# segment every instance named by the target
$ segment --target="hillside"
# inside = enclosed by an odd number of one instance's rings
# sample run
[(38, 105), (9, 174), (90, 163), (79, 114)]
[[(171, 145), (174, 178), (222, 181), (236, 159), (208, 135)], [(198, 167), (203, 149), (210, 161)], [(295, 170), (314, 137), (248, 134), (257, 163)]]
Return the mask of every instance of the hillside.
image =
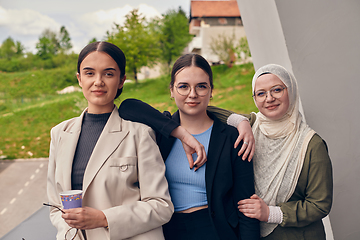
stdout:
[[(0, 73), (0, 158), (5, 159), (48, 157), (51, 128), (62, 121), (79, 115), (85, 107), (87, 103), (81, 92), (59, 95), (55, 92), (68, 86), (77, 85), (76, 70), (70, 66), (51, 70), (40, 70), (28, 72), (8, 73)], [(213, 67), (214, 82), (215, 88), (211, 104), (240, 113), (248, 113), (256, 110), (251, 95), (251, 81), (254, 71), (252, 64), (237, 65), (230, 69), (222, 65)], [(117, 106), (125, 98), (136, 98), (147, 102), (161, 111), (167, 110), (172, 112), (176, 110), (176, 106), (170, 98), (168, 85), (170, 80), (170, 76), (163, 76), (158, 78), (146, 80), (136, 84), (128, 81), (125, 85), (123, 93), (116, 102)]]

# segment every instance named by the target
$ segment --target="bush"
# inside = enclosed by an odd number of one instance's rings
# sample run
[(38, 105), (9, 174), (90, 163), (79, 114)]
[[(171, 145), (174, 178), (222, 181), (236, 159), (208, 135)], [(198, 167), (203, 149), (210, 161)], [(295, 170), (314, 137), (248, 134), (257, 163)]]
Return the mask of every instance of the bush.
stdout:
[(77, 66), (76, 65), (78, 54), (71, 54), (67, 55), (65, 54), (61, 54), (55, 55), (49, 58), (45, 59), (40, 58), (39, 56), (28, 53), (26, 57), (14, 57), (10, 59), (4, 58), (0, 58), (0, 72), (20, 72), (32, 70), (49, 69), (57, 68), (69, 65)]

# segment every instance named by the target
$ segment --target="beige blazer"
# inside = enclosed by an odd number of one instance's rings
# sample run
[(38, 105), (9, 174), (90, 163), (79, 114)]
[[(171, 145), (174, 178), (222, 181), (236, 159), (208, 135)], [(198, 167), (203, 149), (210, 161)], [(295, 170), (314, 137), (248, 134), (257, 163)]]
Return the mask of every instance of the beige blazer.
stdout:
[[(115, 107), (101, 134), (90, 158), (84, 174), (83, 185), (83, 205), (102, 210), (107, 219), (109, 229), (101, 228), (86, 230), (88, 240), (118, 239), (155, 240), (164, 239), (161, 226), (170, 220), (173, 212), (173, 206), (171, 201), (165, 176), (165, 167), (155, 140), (155, 136), (152, 129), (142, 124), (124, 120), (119, 117), (117, 107)], [(51, 136), (47, 188), (49, 203), (61, 207), (61, 201), (59, 193), (63, 191), (71, 190), (71, 172), (73, 159), (81, 129), (82, 121), (85, 110), (80, 116), (60, 123), (51, 130)], [(52, 207), (50, 214), (51, 223), (58, 229), (57, 239), (63, 240), (66, 231), (70, 228), (61, 216), (61, 212)], [(77, 240), (84, 239), (79, 230)]]

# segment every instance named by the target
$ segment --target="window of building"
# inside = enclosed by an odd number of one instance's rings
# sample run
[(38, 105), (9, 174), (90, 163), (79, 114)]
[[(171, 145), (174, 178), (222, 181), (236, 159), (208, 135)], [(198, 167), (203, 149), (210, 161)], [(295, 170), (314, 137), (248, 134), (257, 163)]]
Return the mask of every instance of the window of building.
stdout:
[(223, 25), (227, 24), (227, 19), (225, 18), (220, 18), (219, 17), (218, 22)]

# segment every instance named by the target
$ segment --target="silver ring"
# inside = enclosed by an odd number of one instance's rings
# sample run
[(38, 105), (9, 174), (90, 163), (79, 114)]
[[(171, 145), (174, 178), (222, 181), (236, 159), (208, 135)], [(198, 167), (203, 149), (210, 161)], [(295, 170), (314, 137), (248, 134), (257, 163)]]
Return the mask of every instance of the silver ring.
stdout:
[(248, 145), (248, 142), (244, 142), (244, 144)]

